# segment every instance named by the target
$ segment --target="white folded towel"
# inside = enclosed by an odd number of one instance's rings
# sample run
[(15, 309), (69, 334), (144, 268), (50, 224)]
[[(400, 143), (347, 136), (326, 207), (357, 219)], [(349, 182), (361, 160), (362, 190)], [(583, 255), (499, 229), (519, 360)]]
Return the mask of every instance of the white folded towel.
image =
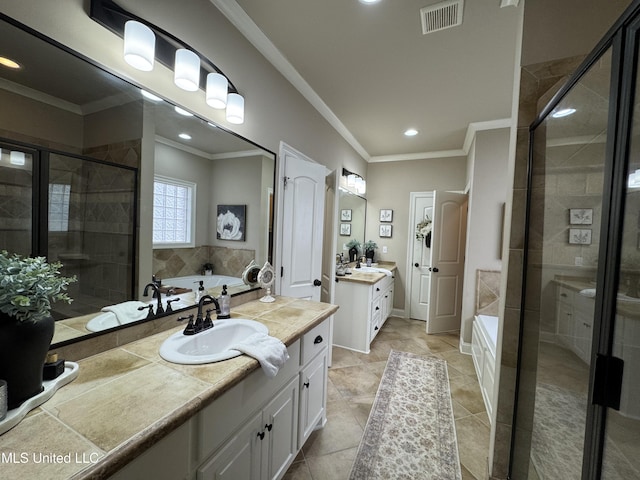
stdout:
[(138, 307), (147, 307), (149, 304), (139, 301), (128, 301), (122, 303), (103, 307), (102, 312), (110, 312), (114, 314), (119, 324), (124, 324), (143, 319), (147, 316), (149, 310), (146, 308), (142, 310), (138, 310)]
[(278, 339), (263, 333), (255, 333), (248, 337), (244, 340), (230, 347), (231, 349), (240, 351), (258, 360), (265, 374), (269, 377), (274, 377), (289, 358), (286, 346)]
[(595, 297), (596, 293), (596, 289), (594, 288), (590, 288), (588, 289), (584, 289), (579, 292), (579, 294), (588, 297)]

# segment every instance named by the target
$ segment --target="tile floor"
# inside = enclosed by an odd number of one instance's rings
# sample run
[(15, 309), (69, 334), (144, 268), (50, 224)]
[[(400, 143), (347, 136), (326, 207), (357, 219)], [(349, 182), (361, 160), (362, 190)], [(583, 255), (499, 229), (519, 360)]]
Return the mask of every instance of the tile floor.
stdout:
[(394, 349), (424, 355), (434, 355), (447, 361), (463, 480), (486, 480), (487, 461), (489, 445), (490, 427), (475, 373), (471, 356), (460, 354), (458, 347), (460, 337), (456, 334), (426, 335), (424, 322), (391, 317), (387, 321), (373, 343), (369, 355), (334, 347), (332, 365), (329, 371), (327, 413), (328, 421), (325, 427), (313, 433), (304, 446), (298, 457), (285, 475), (284, 480), (347, 480), (390, 350)]

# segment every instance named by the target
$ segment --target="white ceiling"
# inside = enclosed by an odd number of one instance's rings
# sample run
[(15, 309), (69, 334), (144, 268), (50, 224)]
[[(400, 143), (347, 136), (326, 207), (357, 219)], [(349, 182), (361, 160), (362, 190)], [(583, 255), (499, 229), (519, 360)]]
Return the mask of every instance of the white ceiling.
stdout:
[[(381, 0), (377, 4), (365, 5), (356, 0), (211, 0), (296, 86), (367, 160), (376, 161), (462, 154), (468, 127), (481, 129), (496, 125), (505, 125), (510, 116), (519, 19), (522, 6), (500, 8), (500, 0), (465, 0), (462, 25), (426, 35), (422, 34), (420, 8), (438, 3), (440, 0)], [(417, 136), (409, 138), (402, 134), (410, 126), (420, 131)]]

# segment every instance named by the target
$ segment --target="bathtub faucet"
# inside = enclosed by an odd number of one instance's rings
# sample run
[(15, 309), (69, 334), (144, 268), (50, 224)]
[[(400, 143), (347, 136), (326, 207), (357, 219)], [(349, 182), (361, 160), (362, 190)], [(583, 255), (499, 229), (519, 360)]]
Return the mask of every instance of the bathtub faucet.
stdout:
[(153, 283), (149, 283), (144, 287), (143, 296), (147, 297), (149, 288), (150, 286), (154, 292), (154, 297), (157, 298), (157, 302), (156, 315), (164, 314), (164, 309), (162, 305), (161, 294), (158, 287), (156, 283), (152, 282)]

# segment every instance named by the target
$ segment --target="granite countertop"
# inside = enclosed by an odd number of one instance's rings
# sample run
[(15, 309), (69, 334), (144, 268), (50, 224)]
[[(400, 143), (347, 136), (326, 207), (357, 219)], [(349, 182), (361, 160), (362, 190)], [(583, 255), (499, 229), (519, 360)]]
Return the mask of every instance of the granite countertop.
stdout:
[[(368, 273), (359, 272), (357, 268), (355, 268), (356, 263), (354, 262), (349, 264), (352, 274), (343, 276), (336, 276), (335, 278), (340, 282), (344, 281), (347, 282), (360, 283), (372, 285), (386, 277), (386, 274), (382, 273), (366, 272)], [(396, 274), (397, 266), (395, 262), (380, 262), (373, 266), (384, 268), (391, 271), (394, 276)]]
[[(48, 401), (28, 414), (20, 424), (0, 436), (1, 468), (3, 478), (92, 479), (107, 478), (187, 420), (253, 371), (260, 368), (256, 359), (243, 355), (223, 362), (201, 365), (179, 365), (163, 361), (158, 352), (163, 341), (176, 331), (183, 329), (183, 325), (81, 360), (78, 378), (62, 388)], [(248, 302), (232, 309), (232, 316), (258, 320), (269, 328), (269, 334), (289, 345), (339, 309), (336, 305), (277, 296), (274, 303)]]

